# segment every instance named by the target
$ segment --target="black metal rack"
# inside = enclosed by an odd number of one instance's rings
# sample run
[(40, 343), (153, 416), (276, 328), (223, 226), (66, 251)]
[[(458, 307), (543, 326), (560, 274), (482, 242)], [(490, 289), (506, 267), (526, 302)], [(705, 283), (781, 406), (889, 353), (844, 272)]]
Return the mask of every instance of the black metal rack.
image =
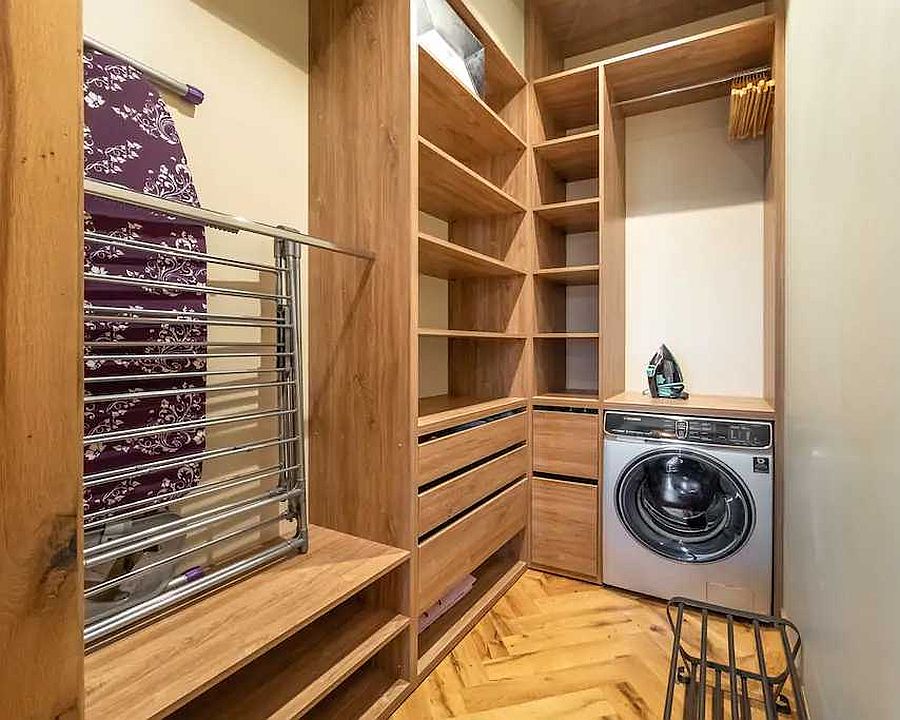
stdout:
[[(794, 714), (801, 720), (810, 720), (802, 690), (797, 665), (801, 642), (799, 630), (788, 620), (690, 600), (679, 597), (671, 600), (667, 607), (668, 622), (674, 634), (664, 714), (664, 720), (672, 720), (676, 685), (685, 685), (683, 719), (688, 720), (707, 720), (709, 709), (713, 720), (726, 720), (726, 695), (731, 720), (751, 720), (753, 715), (750, 696), (752, 688), (760, 686), (766, 720), (776, 720), (779, 715), (790, 716)], [(753, 630), (757, 669), (739, 668), (735, 646), (735, 626), (738, 622)], [(727, 634), (728, 663), (710, 658), (708, 637), (710, 616), (724, 621)], [(784, 652), (785, 669), (776, 675), (768, 673), (763, 631), (777, 631)], [(683, 642), (685, 619), (689, 615), (698, 616), (700, 621), (699, 657), (690, 653)], [(788, 680), (793, 698), (793, 706), (786, 692)], [(706, 699), (712, 689), (711, 700)], [(728, 686), (723, 685), (727, 676)]]

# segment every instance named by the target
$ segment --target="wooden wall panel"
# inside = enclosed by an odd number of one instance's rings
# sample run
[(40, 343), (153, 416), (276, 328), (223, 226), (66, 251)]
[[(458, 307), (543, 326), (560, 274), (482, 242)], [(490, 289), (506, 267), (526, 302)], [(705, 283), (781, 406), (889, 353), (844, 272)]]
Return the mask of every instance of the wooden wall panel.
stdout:
[(310, 521), (398, 547), (412, 548), (411, 350), (410, 341), (412, 204), (413, 130), (409, 4), (406, 0), (313, 0), (310, 6), (310, 232), (350, 245), (372, 249), (378, 256), (373, 262), (317, 251), (310, 252), (309, 292), (310, 318)]
[(81, 718), (83, 689), (81, 530), (82, 418), (82, 189), (81, 4), (51, 0), (8, 0), (0, 4), (0, 302), (0, 600), (0, 716), (7, 718)]

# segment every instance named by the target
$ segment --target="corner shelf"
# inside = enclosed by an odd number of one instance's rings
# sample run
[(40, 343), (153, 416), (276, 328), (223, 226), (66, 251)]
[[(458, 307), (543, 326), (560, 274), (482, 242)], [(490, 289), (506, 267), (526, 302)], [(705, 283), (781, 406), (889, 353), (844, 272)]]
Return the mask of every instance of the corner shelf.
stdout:
[(474, 160), (510, 152), (524, 151), (526, 144), (483, 100), (475, 95), (435, 58), (426, 50), (420, 46), (418, 51), (419, 65), (419, 107), (420, 133), (460, 160)]
[[(724, 82), (672, 95), (659, 95), (673, 89), (708, 83), (735, 73), (771, 64), (775, 32), (775, 17), (770, 15), (663, 44), (608, 60), (604, 64), (608, 87), (614, 103), (628, 103), (617, 108), (624, 115), (634, 115), (692, 103), (728, 94), (730, 90), (730, 83)], [(649, 98), (640, 102), (628, 102), (639, 98)]]
[(457, 279), (479, 277), (497, 277), (524, 276), (524, 272), (502, 261), (453, 243), (445, 241), (425, 233), (419, 233), (418, 240), (419, 272), (427, 275), (444, 279)]
[(419, 210), (449, 221), (462, 218), (525, 213), (525, 207), (512, 197), (424, 138), (419, 137)]
[(550, 140), (534, 145), (533, 149), (536, 160), (544, 162), (562, 181), (569, 182), (599, 177), (599, 148), (600, 144), (599, 131), (591, 131)]
[(552, 340), (554, 339), (567, 340), (592, 340), (600, 338), (600, 333), (594, 332), (550, 332), (548, 333), (538, 333), (533, 336), (537, 339)]
[(600, 264), (595, 265), (575, 266), (542, 269), (534, 271), (534, 277), (539, 280), (566, 286), (597, 285), (600, 280)]
[(419, 328), (418, 333), (420, 337), (434, 337), (489, 340), (511, 340), (516, 341), (525, 339), (526, 335), (522, 334), (482, 331), (454, 330), (435, 328)]
[(646, 411), (670, 414), (702, 414), (719, 417), (755, 420), (775, 420), (775, 410), (770, 403), (761, 398), (733, 396), (691, 394), (688, 400), (654, 398), (634, 391), (622, 393), (604, 400), (603, 409), (633, 411)]
[(588, 199), (569, 201), (538, 206), (534, 210), (535, 215), (558, 229), (571, 233), (594, 231), (599, 230), (599, 219), (600, 205), (599, 198), (590, 198)]
[[(310, 526), (310, 552), (280, 562), (90, 654), (85, 657), (85, 715), (92, 720), (117, 719), (126, 716), (133, 720), (164, 717), (314, 622), (409, 559), (409, 552), (320, 527)], [(323, 676), (334, 670), (320, 665)]]

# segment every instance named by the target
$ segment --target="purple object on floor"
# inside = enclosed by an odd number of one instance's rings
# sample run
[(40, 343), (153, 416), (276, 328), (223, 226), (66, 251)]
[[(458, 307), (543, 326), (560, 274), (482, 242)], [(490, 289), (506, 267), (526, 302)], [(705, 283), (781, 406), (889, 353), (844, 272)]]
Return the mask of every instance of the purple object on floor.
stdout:
[[(199, 202), (181, 142), (171, 116), (155, 87), (130, 65), (87, 47), (84, 56), (84, 176), (152, 195), (197, 206)], [(85, 230), (175, 248), (203, 252), (206, 248), (204, 227), (110, 201), (85, 196)], [(132, 428), (197, 420), (206, 414), (204, 393), (108, 402), (85, 402), (84, 436)], [(145, 347), (87, 348), (86, 355), (134, 353), (137, 357), (152, 353), (202, 352), (208, 335), (204, 324), (154, 324), (87, 320), (84, 327), (85, 341), (120, 341), (163, 344)], [(206, 284), (206, 263), (162, 254), (85, 242), (85, 271), (188, 284)], [(84, 453), (85, 475), (200, 451), (206, 447), (205, 430), (197, 429), (119, 441), (87, 444)], [(176, 381), (152, 377), (164, 372), (205, 371), (206, 360), (187, 357), (175, 360), (91, 361), (85, 364), (85, 378), (147, 374), (146, 382), (127, 384), (116, 382), (89, 384), (91, 394), (107, 394), (141, 390), (187, 389), (204, 386), (204, 377)], [(89, 513), (191, 487), (201, 480), (201, 463), (194, 463), (84, 490), (84, 510)], [(136, 286), (92, 282), (85, 279), (85, 302), (89, 305), (176, 311), (187, 314), (207, 311), (205, 294), (152, 290)]]

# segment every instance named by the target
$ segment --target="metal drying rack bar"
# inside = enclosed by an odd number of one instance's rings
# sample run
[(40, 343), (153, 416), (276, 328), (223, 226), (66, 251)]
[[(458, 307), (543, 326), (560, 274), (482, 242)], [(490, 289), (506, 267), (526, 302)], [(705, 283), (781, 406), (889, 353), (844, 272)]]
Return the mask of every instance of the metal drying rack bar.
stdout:
[[(126, 300), (84, 305), (85, 329), (138, 328), (246, 327), (261, 335), (256, 341), (207, 338), (164, 340), (155, 335), (117, 340), (94, 336), (85, 343), (84, 363), (93, 371), (85, 381), (85, 402), (97, 414), (124, 402), (183, 400), (197, 396), (223, 398), (230, 411), (218, 414), (206, 407), (201, 416), (150, 420), (143, 424), (109, 424), (84, 437), (84, 448), (93, 452), (153, 440), (197, 436), (204, 441), (192, 451), (161, 452), (84, 474), (84, 488), (104, 494), (117, 483), (132, 484), (168, 473), (173, 476), (204, 463), (201, 483), (165, 486), (147, 497), (139, 496), (88, 510), (84, 516), (86, 587), (85, 645), (92, 649), (149, 622), (158, 616), (276, 561), (307, 550), (308, 532), (302, 373), (301, 245), (369, 260), (375, 255), (299, 232), (143, 194), (86, 178), (85, 193), (117, 204), (234, 233), (247, 232), (271, 240), (273, 263), (203, 252), (86, 230), (85, 243), (135, 255), (158, 255), (252, 271), (274, 279), (273, 292), (227, 287), (228, 283), (194, 285), (134, 275), (112, 275), (91, 267), (84, 273), (84, 282), (113, 284), (172, 294), (227, 295), (258, 303), (260, 310), (238, 315), (191, 309), (178, 310), (130, 307)], [(247, 458), (249, 467), (237, 472), (212, 471), (217, 461)], [(205, 446), (205, 432), (222, 427), (228, 446)], [(249, 435), (235, 442), (242, 428), (269, 422), (263, 439)], [(292, 536), (277, 531), (273, 539), (259, 543), (257, 533), (292, 523)], [(211, 558), (234, 541), (242, 544), (241, 554)], [(255, 396), (253, 407), (240, 412), (231, 404), (232, 396), (243, 405), (249, 393)], [(132, 591), (143, 583), (150, 586), (161, 577), (161, 584), (150, 592)], [(234, 359), (249, 361), (255, 367), (222, 365)], [(206, 384), (213, 377), (226, 377), (222, 384)], [(205, 361), (220, 362), (210, 369)]]

